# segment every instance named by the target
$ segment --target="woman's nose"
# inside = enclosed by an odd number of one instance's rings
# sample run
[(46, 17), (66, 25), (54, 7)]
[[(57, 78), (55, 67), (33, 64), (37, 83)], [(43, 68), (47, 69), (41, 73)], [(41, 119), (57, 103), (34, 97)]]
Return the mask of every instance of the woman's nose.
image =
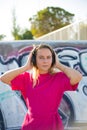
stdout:
[(48, 62), (48, 59), (46, 58), (43, 59), (44, 62)]

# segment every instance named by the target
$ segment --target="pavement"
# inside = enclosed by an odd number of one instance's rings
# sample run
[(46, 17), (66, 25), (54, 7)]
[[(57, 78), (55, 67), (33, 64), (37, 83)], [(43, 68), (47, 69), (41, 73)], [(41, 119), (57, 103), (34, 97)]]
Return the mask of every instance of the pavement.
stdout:
[(67, 127), (63, 130), (87, 130), (87, 122), (76, 122), (70, 127)]

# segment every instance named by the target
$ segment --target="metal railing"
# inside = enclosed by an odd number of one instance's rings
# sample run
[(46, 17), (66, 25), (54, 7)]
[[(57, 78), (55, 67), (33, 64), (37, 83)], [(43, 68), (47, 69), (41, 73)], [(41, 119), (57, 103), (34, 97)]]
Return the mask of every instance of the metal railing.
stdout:
[(36, 39), (37, 40), (87, 40), (87, 19), (85, 19), (80, 21), (79, 21), (69, 25), (57, 30), (42, 36)]

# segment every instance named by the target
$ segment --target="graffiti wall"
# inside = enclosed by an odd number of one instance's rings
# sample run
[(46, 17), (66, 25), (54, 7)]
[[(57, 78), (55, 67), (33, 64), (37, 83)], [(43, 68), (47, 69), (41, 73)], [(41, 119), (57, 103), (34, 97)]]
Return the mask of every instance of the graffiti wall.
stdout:
[[(74, 121), (85, 121), (87, 122), (87, 98), (87, 43), (81, 42), (77, 44), (78, 43), (74, 41), (72, 45), (70, 42), (61, 42), (57, 41), (55, 42), (51, 41), (47, 41), (44, 43), (50, 44), (53, 48), (57, 54), (59, 61), (66, 65), (72, 67), (70, 68), (74, 68), (82, 73), (83, 77), (83, 78), (79, 85), (77, 90), (74, 92), (65, 92), (64, 96), (61, 102), (61, 104), (59, 110), (58, 110), (63, 120), (64, 125), (69, 125)], [(27, 110), (26, 106), (23, 100), (20, 92), (15, 92), (11, 90), (10, 86), (7, 86), (7, 85), (0, 82), (0, 129), (3, 130), (12, 128), (19, 129), (20, 129), (25, 114)], [(14, 68), (17, 68), (25, 64), (26, 61), (29, 53), (33, 47), (33, 44), (38, 44), (42, 42), (40, 41), (24, 41), (20, 42), (8, 42), (10, 43), (5, 42), (1, 42), (0, 45), (0, 75), (7, 71), (8, 70), (10, 70)], [(83, 111), (83, 115), (82, 113)]]

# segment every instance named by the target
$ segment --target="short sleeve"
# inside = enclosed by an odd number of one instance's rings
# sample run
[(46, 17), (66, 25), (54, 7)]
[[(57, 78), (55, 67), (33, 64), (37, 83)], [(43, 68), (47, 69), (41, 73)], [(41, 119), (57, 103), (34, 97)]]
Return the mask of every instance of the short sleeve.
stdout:
[(18, 90), (22, 92), (22, 93), (25, 92), (27, 79), (29, 79), (29, 75), (26, 71), (25, 73), (19, 75), (11, 81), (11, 86), (12, 90)]
[(75, 91), (77, 89), (78, 85), (78, 83), (74, 85), (72, 85), (70, 84), (70, 80), (63, 72), (62, 75), (63, 85), (64, 89), (63, 87), (64, 91)]

